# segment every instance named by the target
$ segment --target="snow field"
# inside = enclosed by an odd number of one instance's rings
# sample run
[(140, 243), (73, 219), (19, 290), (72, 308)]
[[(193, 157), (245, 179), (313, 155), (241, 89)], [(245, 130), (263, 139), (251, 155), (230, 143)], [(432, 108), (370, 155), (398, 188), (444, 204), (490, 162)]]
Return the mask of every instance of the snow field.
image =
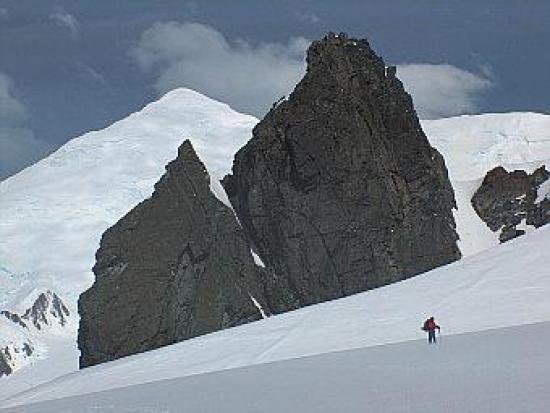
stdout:
[(404, 281), (374, 290), (337, 300), (307, 307), (242, 326), (206, 335), (149, 352), (128, 357), (72, 373), (6, 400), (2, 407), (68, 397), (200, 374), (316, 355), (425, 338), (420, 328), (425, 318), (433, 314), (441, 326), (445, 342), (451, 335), (540, 322), (550, 321), (550, 269), (547, 264), (547, 252), (550, 247), (550, 227), (544, 227), (530, 234), (479, 254)]

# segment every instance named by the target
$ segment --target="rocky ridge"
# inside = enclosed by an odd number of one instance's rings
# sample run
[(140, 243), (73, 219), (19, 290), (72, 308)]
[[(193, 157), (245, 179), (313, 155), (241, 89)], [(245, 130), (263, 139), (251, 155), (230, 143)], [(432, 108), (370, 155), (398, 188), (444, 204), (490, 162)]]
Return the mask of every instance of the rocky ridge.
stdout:
[(9, 375), (30, 361), (37, 353), (37, 344), (41, 339), (41, 334), (53, 328), (65, 328), (69, 323), (70, 311), (57, 294), (49, 290), (44, 292), (39, 293), (22, 315), (15, 311), (7, 310), (0, 311), (0, 327), (2, 331), (0, 338), (0, 377)]

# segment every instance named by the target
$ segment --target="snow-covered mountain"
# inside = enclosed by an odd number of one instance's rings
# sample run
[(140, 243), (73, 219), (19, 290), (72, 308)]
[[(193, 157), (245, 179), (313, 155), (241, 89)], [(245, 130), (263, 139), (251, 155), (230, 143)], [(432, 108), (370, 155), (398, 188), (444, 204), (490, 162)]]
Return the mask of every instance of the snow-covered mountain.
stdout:
[(50, 288), (74, 304), (79, 293), (89, 286), (93, 280), (91, 270), (101, 234), (137, 203), (150, 196), (155, 182), (163, 175), (165, 164), (176, 156), (179, 145), (186, 139), (191, 139), (195, 148), (213, 175), (219, 177), (229, 171), (233, 153), (249, 138), (250, 132), (257, 120), (250, 116), (237, 113), (227, 106), (187, 89), (180, 89), (169, 93), (160, 100), (101, 131), (91, 132), (70, 141), (50, 156), (10, 178), (0, 183), (1, 218), (0, 235), (0, 265), (14, 275), (9, 282), (10, 290), (0, 290), (0, 303), (9, 306), (11, 301), (20, 302), (23, 297), (13, 295), (13, 287), (26, 294), (22, 286), (29, 285), (34, 289), (40, 282), (42, 287)]
[[(135, 205), (151, 195), (154, 183), (163, 175), (165, 164), (176, 156), (179, 145), (186, 139), (191, 139), (199, 155), (204, 159), (212, 177), (212, 191), (225, 201), (219, 180), (230, 168), (233, 153), (248, 140), (252, 128), (257, 121), (254, 117), (235, 112), (226, 105), (187, 89), (180, 89), (169, 93), (156, 102), (103, 130), (91, 132), (70, 141), (53, 154), (14, 176), (0, 183), (0, 310), (22, 314), (47, 291), (53, 292), (67, 305), (70, 321), (64, 325), (69, 337), (74, 341), (78, 324), (76, 304), (79, 294), (93, 283), (92, 266), (102, 233)], [(47, 348), (41, 335), (32, 335), (25, 327), (1, 317), (0, 347), (12, 349), (11, 369), (15, 370), (46, 355)], [(32, 344), (35, 349), (30, 355), (19, 349)]]
[[(20, 348), (31, 339), (36, 349), (29, 358), (23, 350), (23, 356), (11, 366), (15, 369), (31, 362), (41, 365), (52, 362), (56, 367), (40, 374), (22, 372), (3, 379), (0, 388), (0, 399), (20, 390), (76, 368), (77, 353), (74, 344), (76, 329), (76, 301), (80, 293), (91, 285), (93, 278), (91, 270), (101, 234), (134, 206), (152, 193), (153, 185), (164, 172), (164, 165), (176, 156), (178, 146), (186, 139), (190, 140), (212, 176), (211, 188), (218, 197), (225, 200), (223, 190), (216, 180), (229, 171), (233, 155), (249, 138), (258, 119), (232, 111), (228, 106), (186, 89), (177, 89), (136, 113), (101, 131), (91, 132), (72, 140), (50, 156), (0, 184), (0, 309), (21, 315), (44, 293), (51, 291), (67, 306), (67, 324), (61, 327), (63, 334), (52, 335), (46, 332), (31, 335), (23, 327), (7, 317), (1, 317), (0, 345), (9, 336), (10, 343)], [(469, 116), (422, 122), (431, 143), (444, 155), (456, 195), (458, 207), (456, 214), (462, 254), (468, 256), (498, 244), (498, 237), (488, 229), (471, 207), (470, 200), (488, 170), (498, 165), (533, 170), (550, 159), (550, 116), (528, 113)], [(550, 188), (543, 184), (539, 197), (545, 197)]]
[[(54, 292), (47, 290), (43, 292), (35, 291), (27, 295), (25, 299), (10, 310), (0, 310), (0, 325), (2, 334), (0, 336), (0, 376), (7, 375), (37, 359), (41, 359), (48, 356), (48, 347), (45, 343), (54, 338), (72, 342), (74, 338), (74, 331), (77, 327), (75, 317), (71, 317), (71, 313), (60, 298)], [(31, 298), (35, 299), (29, 302)]]

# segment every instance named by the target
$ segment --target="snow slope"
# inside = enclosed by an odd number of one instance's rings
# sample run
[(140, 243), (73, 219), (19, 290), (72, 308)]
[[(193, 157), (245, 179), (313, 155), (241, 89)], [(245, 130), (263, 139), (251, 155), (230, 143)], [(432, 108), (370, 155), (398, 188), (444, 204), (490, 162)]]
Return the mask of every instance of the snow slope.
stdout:
[(67, 412), (220, 412), (232, 413), (327, 412), (388, 412), (458, 413), (469, 412), (545, 412), (550, 404), (550, 394), (547, 390), (550, 366), (545, 343), (550, 340), (550, 322), (446, 337), (442, 345), (436, 348), (426, 345), (424, 341), (415, 341), (327, 354), (187, 377), (183, 377), (45, 402), (15, 407), (9, 411), (50, 413)]
[[(83, 400), (97, 400), (93, 393), (169, 379), (177, 379), (198, 374), (334, 352), (402, 342), (422, 338), (424, 333), (418, 329), (425, 317), (435, 313), (445, 335), (442, 350), (451, 335), (532, 323), (550, 321), (550, 270), (546, 253), (550, 247), (550, 227), (543, 227), (537, 231), (476, 255), (405, 281), (345, 298), (308, 307), (235, 328), (207, 335), (149, 352), (125, 358), (72, 373), (9, 399), (0, 406), (5, 407), (88, 394)], [(527, 375), (531, 366), (543, 361), (548, 368), (549, 360), (544, 351), (544, 359), (531, 359), (530, 364), (513, 363), (505, 358), (479, 365), (489, 371), (485, 374), (495, 375), (496, 383), (504, 382), (510, 369), (520, 377)], [(455, 360), (447, 360), (446, 369), (463, 369), (457, 373), (458, 387), (467, 382), (471, 377), (460, 360), (476, 354), (470, 365), (492, 350), (490, 346), (477, 355), (475, 348)], [(390, 361), (396, 353), (388, 347), (386, 355), (388, 374), (397, 366)], [(521, 332), (510, 337), (511, 342), (530, 342)], [(163, 383), (156, 387), (161, 392), (156, 400), (164, 400)], [(520, 351), (510, 343), (500, 343), (511, 351)], [(545, 324), (542, 337), (550, 336), (549, 325)], [(416, 344), (412, 344), (412, 355), (422, 351)], [(540, 373), (547, 382), (550, 375), (544, 368)], [(519, 354), (520, 362), (529, 356)], [(534, 346), (539, 356), (542, 348)], [(483, 383), (489, 385), (491, 381), (486, 377)], [(135, 395), (140, 390), (126, 390)], [(458, 354), (456, 346), (450, 355)]]

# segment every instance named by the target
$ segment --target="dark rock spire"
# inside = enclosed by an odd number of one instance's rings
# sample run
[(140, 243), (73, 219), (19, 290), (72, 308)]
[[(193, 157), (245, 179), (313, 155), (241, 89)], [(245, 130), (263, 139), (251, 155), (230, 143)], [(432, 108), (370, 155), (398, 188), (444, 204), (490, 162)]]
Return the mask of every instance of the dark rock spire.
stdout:
[[(422, 130), (410, 97), (396, 76), (395, 68), (386, 66), (365, 41), (329, 33), (325, 38), (312, 44), (307, 53), (307, 73), (287, 100), (275, 106), (255, 128), (252, 140), (236, 154), (232, 174), (224, 179), (223, 184), (248, 238), (274, 276), (285, 279), (290, 287), (294, 306), (298, 307), (344, 296), (397, 281), (453, 261), (460, 257), (452, 212), (455, 201), (442, 156), (431, 146)], [(286, 302), (271, 301), (270, 306), (277, 311), (285, 310)]]

